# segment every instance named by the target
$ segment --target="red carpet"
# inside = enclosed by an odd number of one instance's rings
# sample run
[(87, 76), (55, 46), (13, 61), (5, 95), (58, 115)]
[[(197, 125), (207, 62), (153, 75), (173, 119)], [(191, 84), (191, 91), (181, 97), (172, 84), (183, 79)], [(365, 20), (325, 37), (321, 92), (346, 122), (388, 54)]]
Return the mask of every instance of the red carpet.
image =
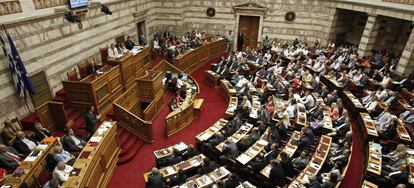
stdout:
[[(201, 67), (191, 74), (197, 81), (200, 87), (201, 92), (198, 98), (204, 99), (204, 101), (201, 112), (196, 120), (181, 132), (168, 139), (165, 138), (165, 118), (169, 113), (167, 105), (173, 95), (167, 94), (163, 109), (156, 117), (153, 122), (154, 130), (154, 143), (150, 144), (144, 144), (137, 153), (135, 157), (128, 162), (118, 167), (109, 184), (108, 187), (116, 188), (121, 186), (127, 188), (144, 187), (144, 183), (143, 174), (155, 166), (155, 159), (152, 151), (170, 146), (182, 141), (188, 144), (195, 144), (195, 135), (196, 135), (207, 128), (224, 115), (225, 110), (227, 107), (227, 103), (222, 95), (220, 94), (219, 89), (214, 89), (208, 86), (204, 82), (204, 71), (210, 68), (210, 62)], [(214, 64), (217, 60), (212, 61)]]

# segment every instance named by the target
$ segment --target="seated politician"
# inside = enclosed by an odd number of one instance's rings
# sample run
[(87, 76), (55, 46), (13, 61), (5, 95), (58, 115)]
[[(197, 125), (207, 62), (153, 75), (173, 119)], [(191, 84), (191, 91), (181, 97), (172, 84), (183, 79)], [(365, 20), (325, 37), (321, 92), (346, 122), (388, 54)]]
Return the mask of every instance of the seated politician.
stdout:
[(9, 172), (11, 172), (15, 170), (20, 164), (20, 163), (22, 160), (21, 155), (17, 153), (17, 152), (14, 148), (5, 146), (6, 145), (0, 145), (0, 168), (3, 168)]
[(125, 48), (129, 50), (132, 50), (136, 44), (131, 40), (130, 36), (127, 36), (126, 40), (124, 44)]
[(85, 145), (87, 143), (73, 133), (75, 132), (70, 128), (66, 128), (65, 133), (66, 133), (61, 140), (63, 148), (71, 152), (80, 152)]
[(26, 138), (25, 134), (21, 131), (18, 131), (16, 137), (16, 138), (13, 143), (13, 147), (20, 153), (24, 155), (24, 157), (28, 156), (31, 152), (37, 145), (37, 142), (33, 140), (29, 139), (31, 138)]
[(44, 138), (49, 137), (53, 136), (52, 135), (47, 129), (43, 127), (41, 123), (35, 123), (34, 127), (35, 127), (36, 130), (34, 134), (34, 137), (36, 141), (41, 142)]

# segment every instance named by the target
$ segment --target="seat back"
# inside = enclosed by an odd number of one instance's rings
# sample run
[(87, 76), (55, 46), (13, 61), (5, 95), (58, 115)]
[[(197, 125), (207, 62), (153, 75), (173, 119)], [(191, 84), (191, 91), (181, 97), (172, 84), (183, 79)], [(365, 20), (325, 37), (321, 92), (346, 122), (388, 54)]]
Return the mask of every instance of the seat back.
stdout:
[(74, 68), (69, 71), (67, 73), (68, 80), (73, 81), (78, 81), (79, 79), (75, 68)]
[(82, 78), (86, 77), (88, 74), (87, 72), (88, 64), (86, 60), (83, 61), (77, 64), (78, 69), (81, 77)]
[(106, 63), (108, 60), (108, 47), (103, 47), (105, 48), (100, 48), (100, 54), (102, 62), (102, 63)]

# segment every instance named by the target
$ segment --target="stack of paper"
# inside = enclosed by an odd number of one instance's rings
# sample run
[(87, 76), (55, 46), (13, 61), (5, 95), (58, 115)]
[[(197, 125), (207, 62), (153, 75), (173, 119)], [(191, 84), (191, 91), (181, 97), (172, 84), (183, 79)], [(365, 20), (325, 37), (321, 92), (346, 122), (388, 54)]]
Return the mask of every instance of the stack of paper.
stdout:
[(94, 136), (90, 138), (90, 142), (94, 142), (99, 143), (102, 139), (102, 137), (100, 136)]

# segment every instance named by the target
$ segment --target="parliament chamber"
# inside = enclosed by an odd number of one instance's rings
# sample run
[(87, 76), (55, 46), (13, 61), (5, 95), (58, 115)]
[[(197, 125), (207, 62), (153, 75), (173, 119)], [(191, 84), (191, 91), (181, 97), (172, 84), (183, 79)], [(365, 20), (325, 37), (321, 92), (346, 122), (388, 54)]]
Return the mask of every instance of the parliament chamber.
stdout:
[(0, 0), (0, 45), (3, 49), (0, 53), (0, 188), (92, 188), (96, 187), (169, 188), (414, 188), (414, 2), (410, 0), (276, 0), (185, 0)]

